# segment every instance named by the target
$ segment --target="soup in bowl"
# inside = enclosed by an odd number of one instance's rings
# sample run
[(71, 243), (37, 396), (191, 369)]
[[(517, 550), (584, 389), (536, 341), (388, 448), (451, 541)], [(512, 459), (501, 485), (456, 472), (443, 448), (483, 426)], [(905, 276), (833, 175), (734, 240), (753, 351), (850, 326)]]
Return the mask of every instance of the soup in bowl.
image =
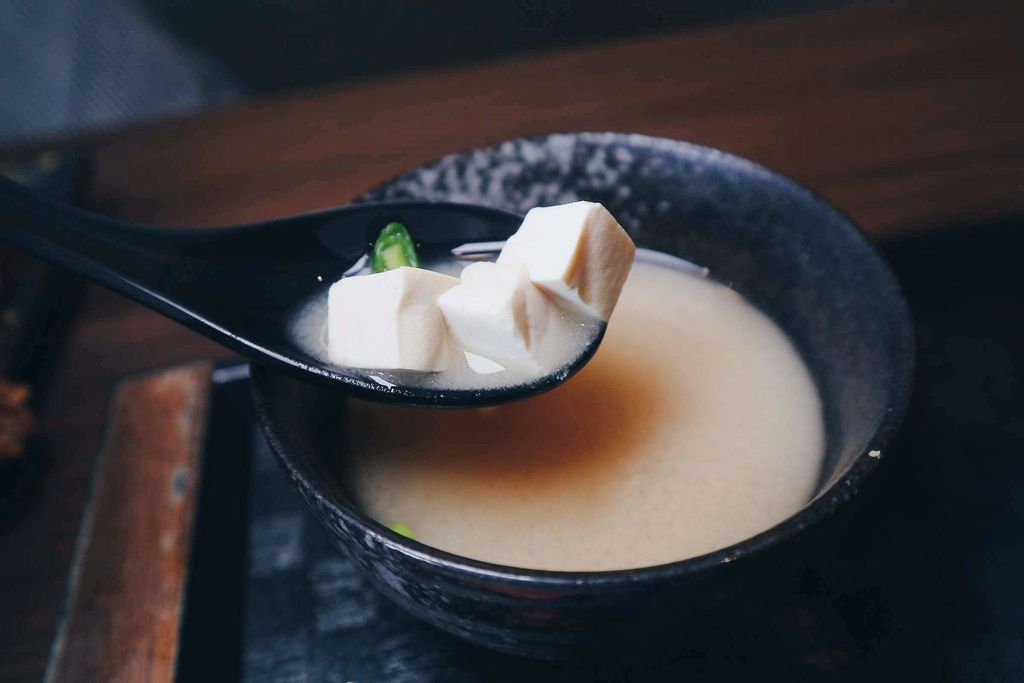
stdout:
[[(355, 558), (384, 593), (416, 615), (454, 634), (498, 650), (527, 656), (558, 657), (643, 649), (674, 640), (748, 603), (803, 539), (850, 498), (874, 469), (906, 406), (912, 362), (912, 331), (905, 303), (889, 270), (852, 224), (825, 201), (785, 177), (719, 151), (667, 140), (611, 134), (578, 134), (512, 142), (464, 157), (507, 164), (516, 151), (532, 164), (516, 166), (530, 188), (561, 184), (565, 194), (550, 198), (529, 193), (519, 200), (548, 203), (580, 198), (602, 201), (620, 220), (641, 250), (601, 349), (579, 375), (552, 393), (496, 408), (445, 412), (359, 403), (261, 367), (253, 367), (252, 386), (257, 415), (272, 448), (295, 484), (342, 547)], [(430, 196), (429, 167), (378, 191), (378, 198), (458, 199), (458, 188), (444, 188), (446, 196)], [(624, 160), (605, 187), (594, 183), (595, 160)], [(455, 163), (463, 177), (496, 169)], [(417, 240), (430, 245), (434, 236), (416, 233)], [(522, 189), (513, 183), (505, 189), (514, 198)]]

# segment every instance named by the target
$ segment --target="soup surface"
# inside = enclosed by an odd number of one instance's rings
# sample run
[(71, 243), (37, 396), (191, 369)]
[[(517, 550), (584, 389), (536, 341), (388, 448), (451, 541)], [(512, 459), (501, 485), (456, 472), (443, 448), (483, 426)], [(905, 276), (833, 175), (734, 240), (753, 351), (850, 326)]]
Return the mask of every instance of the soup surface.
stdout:
[(729, 288), (673, 264), (674, 258), (639, 256), (596, 356), (577, 376), (554, 391), (526, 400), (490, 408), (450, 411), (405, 408), (352, 401), (346, 417), (350, 453), (345, 456), (358, 501), (366, 512), (385, 525), (405, 525), (417, 541), (466, 557), (523, 568), (586, 571), (611, 570), (663, 564), (716, 550), (761, 532), (796, 512), (812, 497), (822, 463), (824, 436), (821, 405), (811, 375), (787, 337), (770, 319)]

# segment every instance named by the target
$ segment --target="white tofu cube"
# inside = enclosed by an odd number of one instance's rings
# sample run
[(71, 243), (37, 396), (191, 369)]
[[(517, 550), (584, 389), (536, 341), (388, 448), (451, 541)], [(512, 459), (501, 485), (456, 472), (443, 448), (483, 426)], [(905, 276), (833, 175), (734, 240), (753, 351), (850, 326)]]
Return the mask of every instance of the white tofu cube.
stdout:
[(465, 267), (460, 284), (444, 292), (438, 299), (438, 304), (453, 336), (460, 342), (464, 350), (493, 361), (536, 362), (535, 355), (543, 343), (544, 335), (554, 316), (558, 314), (557, 307), (538, 289), (531, 283), (524, 267), (482, 262)]
[(437, 296), (460, 283), (457, 278), (424, 269), (403, 267), (370, 275), (343, 278), (330, 287), (328, 299), (328, 348), (330, 361), (338, 365), (386, 370), (403, 369), (422, 371), (438, 371), (446, 369), (452, 357), (453, 349), (444, 319), (437, 305)]
[(510, 237), (497, 260), (498, 265), (525, 265), (532, 281), (551, 295), (589, 316), (605, 320), (611, 315), (633, 263), (635, 246), (629, 236), (610, 213), (599, 203), (581, 201), (563, 205), (535, 208), (529, 211), (517, 232)]

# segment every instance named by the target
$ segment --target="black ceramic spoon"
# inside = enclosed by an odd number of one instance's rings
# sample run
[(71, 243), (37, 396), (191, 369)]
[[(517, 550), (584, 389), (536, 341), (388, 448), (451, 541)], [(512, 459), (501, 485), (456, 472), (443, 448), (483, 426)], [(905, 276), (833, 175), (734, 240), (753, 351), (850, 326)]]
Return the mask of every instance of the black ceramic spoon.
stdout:
[(200, 229), (169, 229), (114, 220), (40, 197), (0, 177), (0, 240), (103, 284), (257, 361), (282, 368), (304, 378), (329, 383), (348, 394), (372, 400), (435, 407), (467, 407), (493, 404), (518, 399), (553, 388), (571, 376), (589, 360), (600, 341), (600, 336), (570, 365), (530, 383), (507, 388), (441, 389), (382, 384), (372, 379), (371, 371), (327, 365), (304, 350), (291, 334), (291, 322), (302, 307), (361, 259), (382, 227), (393, 220), (406, 224), (426, 251), (463, 243), (505, 240), (522, 222), (519, 215), (488, 208), (448, 203), (404, 203), (348, 206), (242, 226)]

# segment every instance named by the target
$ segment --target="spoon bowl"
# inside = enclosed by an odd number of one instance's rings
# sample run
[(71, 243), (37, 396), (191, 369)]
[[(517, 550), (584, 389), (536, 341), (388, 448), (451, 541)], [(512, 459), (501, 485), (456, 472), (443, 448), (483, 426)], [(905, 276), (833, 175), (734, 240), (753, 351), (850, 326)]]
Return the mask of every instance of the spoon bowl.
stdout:
[(317, 357), (296, 338), (291, 323), (306, 305), (325, 294), (329, 285), (360, 264), (381, 228), (394, 220), (409, 226), (423, 249), (436, 250), (466, 243), (502, 242), (516, 230), (523, 217), (507, 211), (446, 202), (366, 204), (330, 209), (248, 225), (202, 229), (169, 229), (114, 220), (41, 198), (9, 181), (0, 179), (0, 240), (101, 283), (255, 360), (358, 398), (428, 407), (484, 406), (522, 398), (556, 387), (585, 365), (601, 342), (601, 333), (571, 363), (528, 383), (505, 387), (442, 388), (377, 381), (372, 370), (334, 366)]

